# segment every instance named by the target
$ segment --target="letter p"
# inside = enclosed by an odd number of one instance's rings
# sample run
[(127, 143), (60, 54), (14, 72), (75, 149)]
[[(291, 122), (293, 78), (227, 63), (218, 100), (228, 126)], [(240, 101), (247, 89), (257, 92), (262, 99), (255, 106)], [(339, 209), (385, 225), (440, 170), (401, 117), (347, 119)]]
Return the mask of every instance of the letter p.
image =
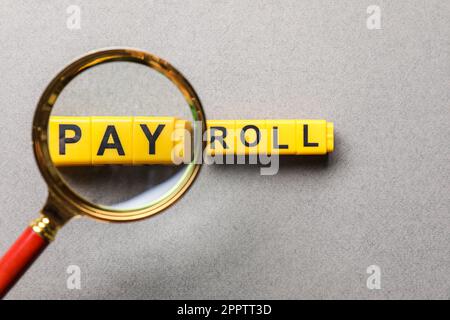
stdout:
[[(65, 147), (67, 143), (74, 143), (78, 142), (81, 138), (81, 130), (79, 126), (72, 124), (60, 124), (59, 127), (59, 154), (61, 155), (65, 155), (66, 153), (66, 149)], [(71, 137), (67, 137), (66, 135), (66, 131), (71, 131), (75, 134)]]

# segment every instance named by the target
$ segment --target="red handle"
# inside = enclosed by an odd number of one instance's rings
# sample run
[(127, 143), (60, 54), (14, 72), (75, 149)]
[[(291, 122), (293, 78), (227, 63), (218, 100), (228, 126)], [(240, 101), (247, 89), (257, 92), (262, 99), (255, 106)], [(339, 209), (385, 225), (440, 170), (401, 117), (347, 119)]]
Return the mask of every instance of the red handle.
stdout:
[(0, 260), (0, 298), (3, 298), (9, 290), (30, 266), (48, 245), (48, 241), (39, 236), (31, 227), (27, 227), (21, 235)]

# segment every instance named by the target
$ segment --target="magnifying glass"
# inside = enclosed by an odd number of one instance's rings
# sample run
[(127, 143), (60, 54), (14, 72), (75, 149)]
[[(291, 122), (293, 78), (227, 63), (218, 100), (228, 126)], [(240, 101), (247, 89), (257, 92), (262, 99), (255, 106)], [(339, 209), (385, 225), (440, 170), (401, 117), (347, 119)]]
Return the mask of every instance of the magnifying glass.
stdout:
[[(129, 48), (111, 48), (89, 53), (74, 61), (54, 77), (39, 100), (34, 116), (32, 134), (34, 153), (40, 171), (48, 186), (48, 198), (40, 213), (40, 217), (33, 221), (0, 260), (0, 297), (4, 296), (39, 255), (55, 237), (57, 230), (72, 218), (78, 216), (87, 216), (98, 220), (114, 222), (127, 222), (146, 218), (162, 211), (178, 200), (188, 189), (199, 173), (202, 153), (206, 145), (202, 138), (206, 129), (206, 120), (203, 108), (195, 91), (183, 75), (167, 62), (147, 52)], [(193, 133), (192, 155), (181, 165), (172, 164), (135, 166), (102, 164), (101, 159), (92, 166), (57, 167), (50, 151), (49, 134), (53, 132), (50, 127), (50, 118), (55, 118), (64, 134), (58, 140), (69, 143), (63, 147), (70, 148), (76, 131), (62, 125), (66, 116), (75, 116), (89, 124), (79, 140), (91, 135), (88, 147), (95, 157), (125, 155), (133, 149), (133, 143), (124, 138), (123, 133), (128, 133), (135, 139), (138, 129), (151, 134), (152, 120), (144, 117), (164, 115), (165, 128), (171, 127), (176, 119), (184, 118), (187, 114), (191, 119), (189, 128)], [(73, 97), (79, 88), (90, 92), (92, 98), (101, 97), (102, 106), (95, 108), (83, 102), (82, 96), (78, 95), (78, 103)], [(84, 81), (83, 76), (90, 76), (94, 65), (102, 77), (101, 84)], [(143, 97), (163, 97), (152, 101), (133, 101), (133, 94)], [(100, 146), (94, 146), (96, 131), (104, 133), (99, 135)], [(156, 71), (150, 73), (138, 65), (144, 65)], [(176, 95), (188, 108), (180, 107), (180, 101), (175, 101)], [(107, 85), (113, 85), (114, 91), (108, 92)], [(157, 78), (146, 79), (149, 74)], [(172, 91), (178, 91), (182, 94), (174, 95)], [(132, 82), (127, 76), (135, 77)], [(145, 91), (139, 93), (141, 86)]]

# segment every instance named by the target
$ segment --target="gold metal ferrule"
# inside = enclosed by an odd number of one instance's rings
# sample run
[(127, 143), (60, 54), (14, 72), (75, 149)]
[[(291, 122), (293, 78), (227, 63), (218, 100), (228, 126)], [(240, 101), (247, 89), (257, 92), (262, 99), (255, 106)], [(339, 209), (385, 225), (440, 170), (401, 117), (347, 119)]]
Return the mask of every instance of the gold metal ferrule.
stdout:
[(44, 239), (50, 242), (54, 240), (57, 232), (59, 228), (51, 219), (44, 215), (42, 215), (37, 219), (33, 220), (30, 225), (30, 226), (34, 232)]

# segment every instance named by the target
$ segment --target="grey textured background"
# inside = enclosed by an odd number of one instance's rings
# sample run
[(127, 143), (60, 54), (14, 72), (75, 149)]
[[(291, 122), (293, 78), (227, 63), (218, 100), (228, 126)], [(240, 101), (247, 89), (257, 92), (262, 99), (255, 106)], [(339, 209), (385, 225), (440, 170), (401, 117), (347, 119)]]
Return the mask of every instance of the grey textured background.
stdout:
[[(145, 49), (168, 60), (186, 75), (200, 95), (209, 118), (323, 118), (335, 123), (337, 150), (328, 158), (287, 160), (277, 176), (260, 176), (257, 166), (206, 166), (194, 186), (184, 198), (163, 214), (145, 221), (127, 224), (106, 224), (83, 218), (71, 222), (61, 230), (57, 239), (10, 293), (8, 297), (18, 299), (39, 298), (73, 299), (84, 298), (364, 298), (450, 298), (449, 140), (450, 2), (446, 1), (195, 1), (2, 1), (0, 12), (1, 65), (0, 98), (2, 109), (0, 120), (1, 172), (0, 252), (4, 251), (40, 209), (46, 197), (46, 187), (34, 162), (30, 138), (33, 111), (41, 93), (56, 72), (72, 60), (89, 50), (109, 46), (130, 46)], [(366, 267), (372, 264), (380, 265), (382, 272), (382, 290), (367, 290), (366, 285)], [(82, 9), (81, 31), (66, 29), (66, 7), (77, 3)], [(367, 5), (378, 4), (382, 10), (382, 30), (366, 29)], [(82, 290), (68, 290), (66, 268), (72, 264), (80, 266), (82, 273)], [(94, 104), (117, 91), (112, 80), (110, 91), (101, 92), (97, 98), (80, 98), (80, 104)], [(129, 95), (139, 103), (145, 103), (148, 93), (140, 91)]]

